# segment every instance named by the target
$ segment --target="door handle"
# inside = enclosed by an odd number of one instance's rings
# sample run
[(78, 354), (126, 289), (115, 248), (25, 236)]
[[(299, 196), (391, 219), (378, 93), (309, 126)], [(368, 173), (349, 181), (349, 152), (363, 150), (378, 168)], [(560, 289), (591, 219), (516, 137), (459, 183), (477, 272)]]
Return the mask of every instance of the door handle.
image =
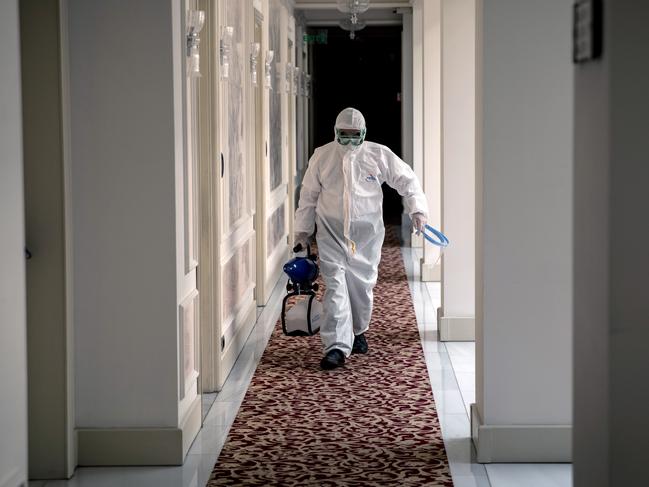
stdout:
[(224, 175), (224, 158), (223, 153), (220, 154), (221, 158), (221, 176), (223, 179)]
[(27, 247), (24, 248), (25, 254), (25, 256), (26, 260), (30, 260), (32, 258), (32, 254)]

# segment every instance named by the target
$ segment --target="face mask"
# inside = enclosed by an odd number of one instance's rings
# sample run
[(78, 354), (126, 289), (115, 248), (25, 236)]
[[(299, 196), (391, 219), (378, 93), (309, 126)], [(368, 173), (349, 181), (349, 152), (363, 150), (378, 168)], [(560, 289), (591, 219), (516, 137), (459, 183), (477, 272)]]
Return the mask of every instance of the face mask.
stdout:
[(341, 145), (346, 146), (350, 145), (356, 147), (362, 144), (364, 140), (365, 136), (366, 129), (360, 130), (336, 129), (336, 141)]

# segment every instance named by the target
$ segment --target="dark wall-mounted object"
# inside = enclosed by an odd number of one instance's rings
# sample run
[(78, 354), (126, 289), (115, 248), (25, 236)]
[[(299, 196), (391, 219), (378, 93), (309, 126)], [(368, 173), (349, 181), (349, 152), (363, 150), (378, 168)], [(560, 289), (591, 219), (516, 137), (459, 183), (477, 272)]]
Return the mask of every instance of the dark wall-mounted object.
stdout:
[(576, 64), (588, 62), (596, 59), (601, 58), (603, 49), (603, 4), (602, 0), (577, 0), (573, 5), (573, 62)]

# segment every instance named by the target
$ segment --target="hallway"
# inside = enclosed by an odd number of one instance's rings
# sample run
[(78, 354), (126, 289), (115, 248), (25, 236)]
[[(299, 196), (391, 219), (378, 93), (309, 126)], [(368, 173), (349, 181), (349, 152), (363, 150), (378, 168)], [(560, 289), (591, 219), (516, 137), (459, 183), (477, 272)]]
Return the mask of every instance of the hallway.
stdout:
[[(644, 485), (649, 385), (648, 275), (649, 206), (646, 122), (648, 107), (649, 2), (598, 0), (29, 0), (5, 0), (0, 9), (0, 487), (274, 485), (419, 485), (521, 487), (630, 487)], [(314, 234), (319, 238), (323, 330), (318, 337), (286, 338), (276, 324), (287, 287), (284, 266)], [(315, 263), (306, 259), (300, 287), (311, 290)], [(383, 223), (401, 233), (381, 250)], [(438, 232), (438, 246), (411, 230)], [(374, 302), (372, 292), (382, 251), (383, 255)], [(364, 333), (368, 324), (369, 355), (364, 355)]]
[[(568, 487), (572, 485), (571, 466), (563, 464), (496, 464), (485, 466), (477, 462), (470, 436), (469, 405), (473, 402), (475, 365), (474, 345), (470, 342), (452, 342), (442, 343), (437, 340), (436, 315), (429, 312), (439, 306), (440, 294), (440, 283), (422, 283), (419, 277), (418, 262), (422, 255), (421, 249), (400, 248), (415, 312), (421, 345), (428, 370), (428, 376), (455, 487)], [(114, 485), (152, 487), (200, 487), (219, 484), (209, 483), (215, 465), (219, 466), (219, 456), (273, 332), (277, 333), (281, 324), (277, 322), (284, 293), (284, 284), (281, 280), (274, 290), (269, 303), (259, 311), (258, 320), (221, 392), (217, 393), (207, 410), (203, 427), (194, 442), (183, 467), (143, 467), (79, 468), (71, 481), (30, 481), (29, 487), (106, 487)], [(276, 340), (289, 338), (276, 336)]]

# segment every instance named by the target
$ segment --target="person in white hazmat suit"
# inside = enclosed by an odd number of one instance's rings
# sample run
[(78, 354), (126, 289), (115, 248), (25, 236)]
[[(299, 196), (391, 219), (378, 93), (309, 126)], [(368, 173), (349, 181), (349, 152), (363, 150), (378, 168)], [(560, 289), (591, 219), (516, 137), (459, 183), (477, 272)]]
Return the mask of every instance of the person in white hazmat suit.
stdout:
[(367, 353), (368, 346), (365, 334), (370, 324), (373, 302), (373, 289), (376, 283), (384, 235), (382, 212), (383, 195), (381, 185), (384, 181), (398, 191), (418, 233), (422, 231), (426, 222), (427, 202), (420, 184), (411, 168), (385, 146), (365, 140), (366, 126), (363, 115), (356, 109), (346, 108), (338, 115), (335, 125), (335, 140), (316, 149), (310, 160), (303, 180), (298, 209), (295, 218), (295, 235), (296, 251), (306, 246), (317, 225), (317, 241), (321, 271), (326, 287), (324, 298), (324, 319), (320, 329), (324, 350), (321, 368), (327, 370), (342, 366), (351, 353)]

